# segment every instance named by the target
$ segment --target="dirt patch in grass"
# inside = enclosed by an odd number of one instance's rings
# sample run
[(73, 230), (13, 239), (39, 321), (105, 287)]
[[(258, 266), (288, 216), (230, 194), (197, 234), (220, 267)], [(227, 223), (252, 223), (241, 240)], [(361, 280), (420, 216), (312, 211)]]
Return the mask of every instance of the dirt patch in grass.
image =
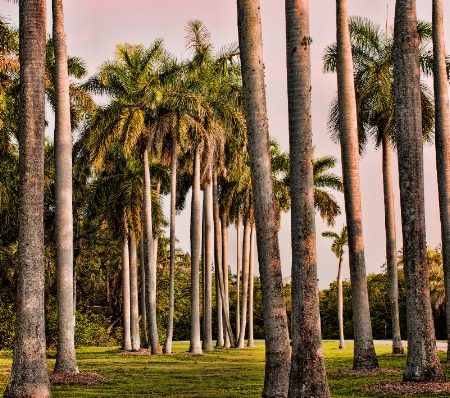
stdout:
[(105, 377), (99, 374), (91, 372), (82, 372), (77, 374), (67, 374), (63, 373), (59, 374), (50, 373), (49, 375), (50, 383), (53, 385), (72, 385), (95, 386), (105, 385), (108, 381)]
[(355, 370), (351, 369), (347, 370), (341, 370), (330, 373), (330, 376), (373, 376), (386, 375), (399, 374), (404, 373), (400, 370), (383, 368), (377, 368), (379, 369), (365, 370)]
[(148, 356), (152, 355), (150, 351), (147, 349), (141, 349), (138, 351), (130, 351), (120, 350), (117, 352), (121, 355), (141, 356)]
[(391, 381), (381, 381), (374, 384), (364, 386), (360, 391), (373, 393), (379, 396), (393, 395), (394, 394), (402, 396), (411, 396), (421, 394), (430, 393), (435, 395), (448, 396), (450, 395), (450, 382), (434, 383), (436, 382), (413, 382)]

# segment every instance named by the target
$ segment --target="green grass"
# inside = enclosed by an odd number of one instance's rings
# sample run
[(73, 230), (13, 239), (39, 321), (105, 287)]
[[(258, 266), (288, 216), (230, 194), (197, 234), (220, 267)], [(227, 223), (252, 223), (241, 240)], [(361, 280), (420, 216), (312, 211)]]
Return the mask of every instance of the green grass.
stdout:
[[(230, 350), (220, 349), (200, 356), (187, 354), (188, 343), (174, 343), (173, 350), (175, 354), (168, 356), (147, 356), (125, 355), (116, 348), (91, 347), (77, 349), (77, 358), (80, 372), (96, 372), (107, 378), (109, 382), (102, 386), (52, 386), (53, 397), (141, 397), (208, 397), (212, 398), (229, 397), (260, 397), (263, 388), (264, 368), (264, 343), (257, 343), (256, 349)], [(349, 343), (346, 350), (339, 350), (335, 342), (324, 342), (324, 349), (330, 389), (333, 397), (377, 397), (373, 394), (363, 393), (359, 391), (362, 386), (382, 380), (401, 380), (401, 374), (374, 376), (347, 376), (332, 374), (337, 371), (351, 369), (353, 346)], [(390, 356), (390, 346), (376, 346), (380, 367), (401, 370), (405, 367), (406, 356)], [(10, 352), (3, 352), (0, 356), (0, 391), (4, 390), (8, 381), (12, 358)], [(49, 351), (49, 369), (53, 369), (55, 351)], [(414, 397), (430, 397), (434, 395), (417, 395)]]

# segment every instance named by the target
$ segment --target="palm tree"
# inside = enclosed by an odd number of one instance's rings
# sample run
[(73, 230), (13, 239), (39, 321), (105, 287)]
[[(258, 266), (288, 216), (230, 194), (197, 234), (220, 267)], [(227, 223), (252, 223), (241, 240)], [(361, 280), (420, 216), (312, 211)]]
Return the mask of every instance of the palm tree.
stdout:
[(354, 328), (354, 369), (371, 369), (379, 367), (373, 344), (367, 288), (363, 236), (360, 184), (358, 138), (356, 106), (351, 47), (348, 24), (348, 18), (346, 0), (336, 0), (337, 45), (337, 72), (340, 136), (345, 205), (349, 242), (349, 252), (352, 293)]
[(313, 396), (330, 397), (322, 348), (317, 276), (316, 243), (314, 197), (313, 151), (312, 140), (311, 111), (311, 81), (309, 19), (309, 0), (285, 0), (286, 18), (286, 44), (289, 122), (291, 216), (292, 268), (292, 308), (291, 325), (292, 359), (289, 388), (289, 398)]
[(447, 362), (450, 362), (450, 248), (450, 162), (449, 158), (450, 148), (450, 122), (449, 103), (447, 87), (448, 85), (448, 76), (446, 66), (446, 59), (444, 41), (444, 32), (443, 9), (442, 0), (433, 0), (433, 19), (432, 23), (433, 29), (433, 51), (434, 61), (433, 65), (434, 79), (435, 113), (436, 129), (435, 127), (436, 150), (436, 162), (437, 168), (441, 226), (442, 246), (445, 274), (445, 287), (447, 299), (446, 312), (447, 327), (448, 335)]
[(342, 266), (344, 251), (344, 246), (348, 244), (348, 235), (346, 226), (343, 226), (340, 235), (333, 231), (326, 231), (322, 233), (322, 236), (327, 237), (334, 239), (331, 248), (332, 251), (336, 256), (339, 260), (338, 268), (337, 283), (338, 307), (338, 313), (339, 331), (340, 341), (339, 348), (343, 349), (345, 348), (344, 335), (343, 308), (343, 297), (342, 274)]
[(244, 106), (247, 124), (248, 148), (250, 158), (257, 237), (258, 255), (263, 295), (263, 312), (266, 343), (266, 356), (265, 377), (263, 397), (286, 396), (289, 386), (290, 348), (288, 327), (279, 254), (271, 164), (269, 152), (269, 142), (264, 79), (264, 66), (262, 54), (262, 32), (259, 0), (242, 1), (238, 0), (237, 5), (239, 44), (241, 55), (244, 96)]
[[(391, 156), (390, 147), (395, 145), (393, 46), (393, 40), (387, 29), (384, 33), (378, 25), (364, 18), (354, 17), (349, 20), (349, 26), (353, 57), (355, 68), (354, 76), (356, 91), (360, 153), (364, 151), (369, 135), (374, 136), (376, 147), (382, 147), (382, 159), (386, 237), (386, 251), (393, 336), (393, 353), (403, 353), (400, 332), (398, 301), (397, 255), (395, 219), (393, 194)], [(418, 22), (418, 27), (420, 47), (420, 64), (424, 73), (429, 75), (432, 58), (427, 46), (431, 38), (431, 26), (424, 22)], [(429, 141), (433, 126), (433, 102), (427, 86), (423, 83), (421, 87), (423, 138)], [(337, 102), (333, 101), (329, 117), (329, 125), (334, 140), (339, 141), (339, 113)], [(336, 71), (336, 44), (326, 47), (324, 58), (324, 71)]]
[(13, 362), (10, 380), (3, 397), (32, 396), (38, 391), (41, 398), (51, 397), (46, 360), (46, 352), (44, 310), (44, 232), (43, 228), (44, 174), (45, 91), (45, 71), (46, 5), (44, 0), (19, 0), (20, 62), (20, 87), (21, 95), (19, 129), (20, 159), (19, 246), (19, 270), (17, 284), (17, 318)]
[(441, 381), (445, 379), (436, 350), (434, 328), (431, 309), (426, 251), (424, 204), (423, 150), (422, 143), (422, 125), (420, 115), (421, 106), (419, 70), (417, 21), (415, 0), (397, 0), (395, 12), (394, 33), (394, 65), (396, 138), (398, 150), (400, 193), (404, 250), (404, 267), (406, 287), (408, 342), (407, 364), (403, 378), (406, 381)]

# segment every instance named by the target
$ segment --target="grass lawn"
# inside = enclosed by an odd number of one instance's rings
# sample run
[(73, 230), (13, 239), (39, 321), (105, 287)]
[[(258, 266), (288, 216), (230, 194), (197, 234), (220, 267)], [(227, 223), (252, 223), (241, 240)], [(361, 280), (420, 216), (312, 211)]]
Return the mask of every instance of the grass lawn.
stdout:
[[(81, 372), (93, 372), (101, 374), (109, 380), (103, 386), (52, 386), (53, 397), (175, 397), (261, 397), (264, 373), (264, 343), (258, 343), (255, 349), (230, 350), (220, 349), (200, 356), (187, 354), (188, 343), (174, 343), (173, 350), (175, 354), (169, 356), (131, 355), (124, 354), (116, 347), (93, 347), (77, 349), (78, 364)], [(401, 380), (401, 373), (369, 376), (346, 375), (337, 371), (351, 369), (353, 346), (349, 343), (346, 350), (339, 350), (336, 342), (324, 342), (324, 349), (328, 374), (328, 379), (332, 397), (378, 397), (376, 394), (364, 393), (359, 390), (362, 386), (384, 380)], [(380, 367), (385, 368), (403, 370), (407, 357), (390, 355), (390, 346), (376, 346)], [(0, 393), (5, 389), (9, 376), (12, 359), (11, 352), (3, 352), (0, 356)], [(49, 369), (53, 369), (55, 352), (49, 350)], [(436, 395), (430, 394), (421, 394), (414, 397), (431, 397)], [(447, 378), (450, 377), (450, 369), (446, 367)]]

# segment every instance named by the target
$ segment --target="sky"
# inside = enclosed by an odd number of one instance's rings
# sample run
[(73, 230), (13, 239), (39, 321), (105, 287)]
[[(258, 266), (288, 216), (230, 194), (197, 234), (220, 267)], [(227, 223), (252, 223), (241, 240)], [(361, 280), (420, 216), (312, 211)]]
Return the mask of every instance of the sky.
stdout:
[[(166, 49), (180, 59), (187, 59), (190, 55), (185, 52), (185, 27), (188, 20), (202, 20), (210, 32), (212, 41), (217, 52), (223, 45), (238, 41), (236, 1), (226, 0), (155, 0), (150, 2), (134, 0), (64, 0), (68, 53), (85, 58), (90, 74), (94, 74), (102, 63), (113, 58), (115, 45), (120, 43), (143, 44), (147, 46), (158, 37), (164, 39)], [(316, 147), (316, 156), (332, 155), (340, 159), (340, 148), (330, 140), (326, 124), (330, 102), (336, 94), (336, 75), (322, 73), (322, 55), (325, 47), (336, 40), (335, 2), (331, 0), (310, 0), (310, 20), (312, 83), (312, 111), (313, 141)], [(286, 78), (284, 10), (284, 1), (261, 0), (261, 9), (269, 127), (270, 135), (279, 139), (283, 150), (288, 151), (288, 130)], [(381, 160), (381, 152), (370, 145), (361, 159), (361, 181), (364, 241), (367, 273), (378, 273), (385, 262), (385, 239)], [(428, 246), (434, 247), (441, 241), (436, 177), (435, 152), (434, 146), (425, 146), (424, 151), (425, 196), (427, 235)], [(332, 240), (321, 236), (323, 231), (332, 229), (339, 233), (345, 222), (345, 215), (337, 217), (335, 228), (328, 227), (318, 216), (316, 220), (317, 236), (317, 256), (319, 287), (326, 288), (336, 278), (338, 261), (330, 249)], [(393, 25), (395, 0), (347, 0), (349, 15), (366, 17), (380, 24), (383, 29), (387, 23)], [(287, 277), (291, 274), (290, 213), (283, 216), (279, 237), (283, 276)], [(177, 219), (177, 235), (184, 250), (189, 251), (189, 207)], [(394, 153), (394, 176), (397, 234), (397, 247), (402, 247), (398, 184), (397, 161)], [(18, 5), (0, 0), (0, 15), (8, 17), (13, 24), (18, 24)], [(431, 0), (417, 0), (417, 18), (431, 22)], [(235, 234), (232, 227), (230, 233), (230, 267), (235, 272)], [(48, 32), (51, 32), (51, 2), (48, 2)], [(450, 7), (446, 7), (444, 14), (445, 21), (450, 21)], [(337, 192), (336, 197), (344, 211), (343, 195)], [(445, 34), (446, 43), (450, 43), (450, 27)], [(334, 171), (341, 176), (340, 161)], [(349, 278), (348, 265), (344, 273), (344, 278)]]

